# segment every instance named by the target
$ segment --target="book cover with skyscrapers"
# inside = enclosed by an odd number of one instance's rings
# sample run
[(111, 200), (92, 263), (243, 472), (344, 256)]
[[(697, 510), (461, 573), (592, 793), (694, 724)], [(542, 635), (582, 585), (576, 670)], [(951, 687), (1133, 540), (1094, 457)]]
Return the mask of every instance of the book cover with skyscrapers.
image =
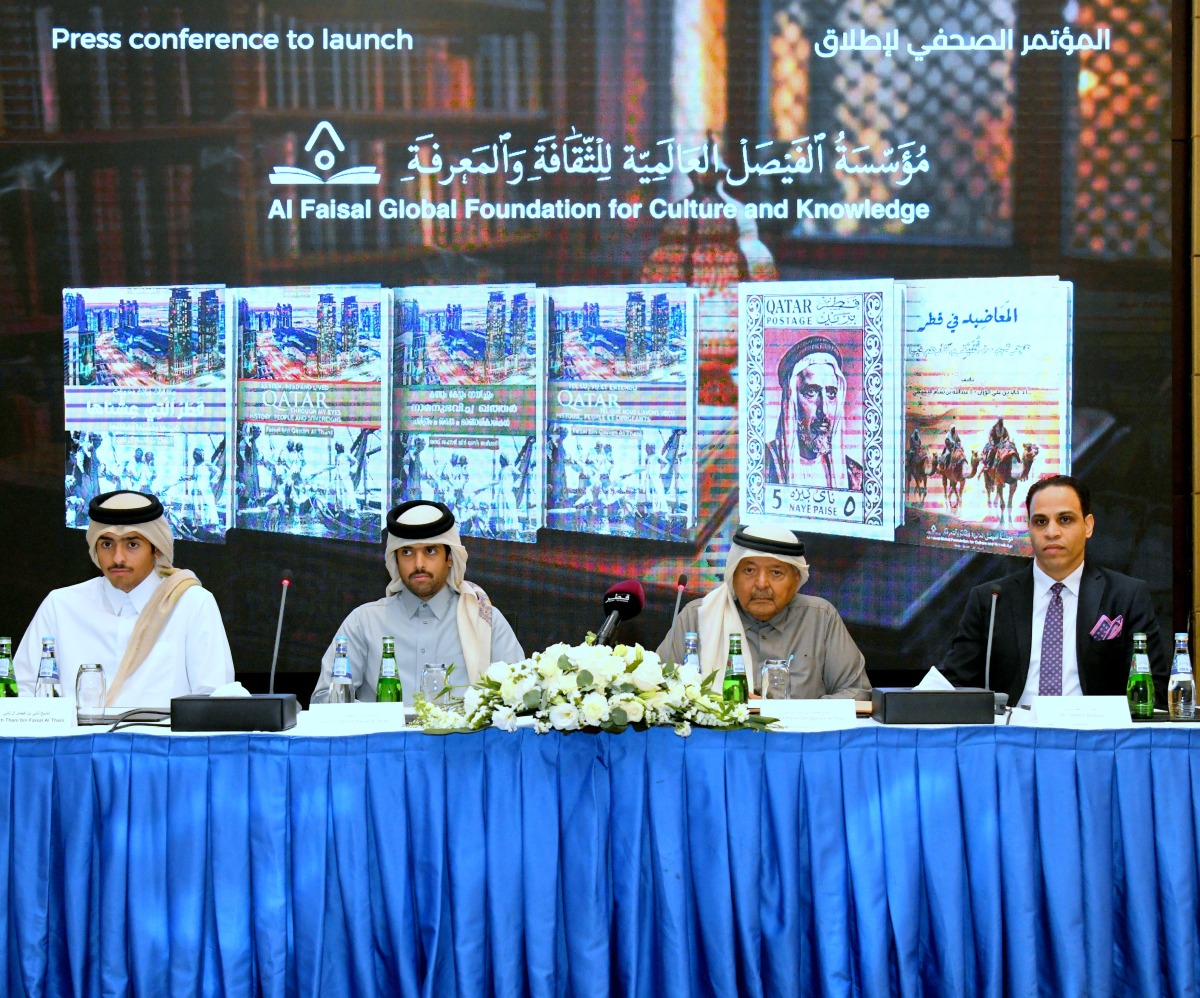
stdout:
[(383, 397), (391, 315), (391, 292), (369, 285), (237, 288), (230, 291), (237, 347), (236, 526), (249, 529), (360, 541), (377, 540), (386, 499), (386, 412)]
[(231, 414), (231, 358), (227, 350), (225, 289), (218, 284), (144, 287), (67, 288), (63, 292), (63, 364), (65, 425), (69, 440), (65, 474), (67, 526), (86, 526), (87, 503), (97, 494), (122, 488), (155, 493), (162, 502), (178, 538), (221, 541), (231, 522), (230, 494), (226, 470)]
[(696, 516), (695, 407), (697, 292), (678, 286), (633, 285), (629, 286), (549, 288), (540, 290), (539, 304), (549, 345), (547, 363), (547, 479), (546, 526), (557, 529), (661, 540), (685, 540)]
[(454, 512), (464, 535), (534, 543), (543, 518), (542, 466), (544, 414), (542, 387), (544, 340), (539, 325), (533, 284), (398, 288), (394, 290), (392, 502), (421, 498), (445, 502)]

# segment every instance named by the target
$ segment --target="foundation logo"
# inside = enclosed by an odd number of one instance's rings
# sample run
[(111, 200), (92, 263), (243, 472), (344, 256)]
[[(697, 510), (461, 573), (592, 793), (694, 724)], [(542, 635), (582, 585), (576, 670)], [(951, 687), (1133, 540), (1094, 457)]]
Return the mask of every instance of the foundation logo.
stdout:
[[(359, 165), (348, 167), (326, 177), (305, 168), (291, 165), (275, 165), (269, 176), (270, 184), (278, 185), (378, 185), (382, 179), (376, 167), (372, 165)], [(305, 144), (304, 151), (309, 154), (317, 145), (319, 139), (324, 133), (338, 153), (345, 152), (345, 145), (330, 122), (326, 120), (318, 123)], [(328, 172), (336, 163), (335, 153), (330, 148), (320, 148), (313, 157), (313, 162), (317, 169)]]

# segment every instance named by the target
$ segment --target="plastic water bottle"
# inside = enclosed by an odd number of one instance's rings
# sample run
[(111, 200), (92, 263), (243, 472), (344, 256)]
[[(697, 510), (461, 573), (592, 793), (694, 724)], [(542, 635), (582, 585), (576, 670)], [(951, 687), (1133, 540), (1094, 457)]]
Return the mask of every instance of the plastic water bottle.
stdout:
[(1133, 635), (1133, 653), (1130, 672), (1127, 682), (1127, 698), (1132, 718), (1149, 718), (1153, 716), (1154, 704), (1154, 685), (1147, 652), (1147, 637), (1145, 633), (1138, 632)]
[(35, 697), (62, 697), (63, 693), (58, 664), (55, 655), (55, 639), (51, 637), (42, 637), (42, 649), (37, 680), (35, 687)]
[(700, 670), (700, 661), (698, 651), (698, 632), (685, 632), (685, 639), (684, 666), (694, 666), (699, 673)]
[(0, 697), (18, 697), (18, 688), (15, 673), (15, 669), (12, 661), (11, 638), (7, 637), (0, 637)]
[(1188, 640), (1186, 632), (1179, 632), (1174, 635), (1175, 641), (1175, 648), (1167, 696), (1169, 716), (1171, 720), (1193, 720), (1195, 715), (1195, 685), (1188, 647)]
[(354, 699), (354, 690), (351, 666), (348, 654), (348, 639), (342, 635), (337, 637), (335, 647), (335, 657), (333, 663), (331, 682), (327, 702), (331, 704), (351, 703)]

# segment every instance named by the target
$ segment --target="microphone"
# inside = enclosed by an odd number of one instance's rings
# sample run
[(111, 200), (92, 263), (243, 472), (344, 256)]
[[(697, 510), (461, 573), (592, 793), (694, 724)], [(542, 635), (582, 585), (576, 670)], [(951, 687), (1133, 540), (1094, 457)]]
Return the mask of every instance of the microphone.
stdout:
[[(991, 592), (991, 605), (985, 657), (985, 688), (991, 691), (990, 678), (990, 664), (992, 652), (994, 627), (996, 611), (999, 594), (999, 588), (993, 588)], [(1008, 702), (1008, 693), (995, 693), (994, 691), (996, 714), (1003, 714)]]
[(274, 682), (276, 666), (287, 594), (292, 580), (292, 572), (286, 569), (281, 573), (281, 581), (282, 591), (275, 638), (273, 655), (271, 661), (268, 694), (274, 694)]
[(619, 621), (631, 619), (640, 613), (645, 603), (645, 593), (641, 583), (634, 580), (627, 580), (615, 584), (608, 589), (603, 600), (604, 607), (608, 614), (597, 635), (596, 645), (605, 645), (612, 635)]
[(677, 581), (677, 595), (672, 619), (671, 628), (673, 631), (680, 609), (682, 597), (687, 586), (688, 578), (686, 574), (680, 574)]

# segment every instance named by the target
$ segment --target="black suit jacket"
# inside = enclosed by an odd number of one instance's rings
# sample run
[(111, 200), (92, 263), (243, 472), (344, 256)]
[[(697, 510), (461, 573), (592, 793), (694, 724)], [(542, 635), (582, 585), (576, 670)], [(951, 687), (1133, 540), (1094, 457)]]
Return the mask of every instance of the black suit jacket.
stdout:
[[(1085, 695), (1124, 695), (1132, 654), (1132, 634), (1146, 632), (1157, 703), (1164, 705), (1169, 672), (1168, 657), (1145, 582), (1086, 562), (1080, 584), (1076, 629), (1076, 648), (1081, 686)], [(1033, 572), (1031, 563), (1016, 573), (973, 588), (942, 670), (954, 685), (983, 686), (988, 627), (992, 591), (999, 591), (991, 663), (991, 689), (1009, 694), (1009, 702), (1014, 707), (1024, 692), (1031, 654), (1033, 602)], [(1124, 616), (1122, 632), (1116, 639), (1100, 641), (1089, 634), (1102, 614), (1112, 619)]]

